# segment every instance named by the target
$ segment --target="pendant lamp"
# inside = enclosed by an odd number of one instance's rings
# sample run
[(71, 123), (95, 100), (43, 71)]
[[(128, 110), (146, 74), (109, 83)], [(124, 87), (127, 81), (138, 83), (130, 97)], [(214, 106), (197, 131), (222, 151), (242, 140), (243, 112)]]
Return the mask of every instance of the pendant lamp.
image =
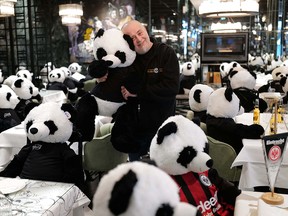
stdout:
[(62, 22), (63, 25), (70, 26), (80, 25), (81, 23), (81, 16), (83, 16), (83, 9), (82, 4), (70, 3), (68, 4), (63, 4), (59, 5), (59, 15), (61, 16)]
[(6, 17), (15, 16), (15, 12), (14, 5), (16, 4), (17, 0), (0, 0), (0, 17)]

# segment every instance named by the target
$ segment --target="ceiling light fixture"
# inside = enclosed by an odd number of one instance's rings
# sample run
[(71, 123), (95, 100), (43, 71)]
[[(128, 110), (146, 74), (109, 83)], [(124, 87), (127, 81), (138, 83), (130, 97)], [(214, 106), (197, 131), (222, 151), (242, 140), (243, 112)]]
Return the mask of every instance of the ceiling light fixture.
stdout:
[(258, 0), (205, 0), (200, 4), (199, 9), (199, 15), (205, 17), (231, 17), (250, 16), (254, 16), (258, 14), (259, 12), (259, 5)]
[(59, 15), (61, 16), (62, 22), (63, 25), (70, 26), (80, 25), (81, 23), (81, 16), (83, 16), (83, 9), (82, 4), (78, 4), (72, 3), (70, 4), (63, 4), (59, 5)]
[(15, 16), (15, 11), (14, 6), (17, 2), (17, 0), (0, 0), (0, 17), (6, 17)]

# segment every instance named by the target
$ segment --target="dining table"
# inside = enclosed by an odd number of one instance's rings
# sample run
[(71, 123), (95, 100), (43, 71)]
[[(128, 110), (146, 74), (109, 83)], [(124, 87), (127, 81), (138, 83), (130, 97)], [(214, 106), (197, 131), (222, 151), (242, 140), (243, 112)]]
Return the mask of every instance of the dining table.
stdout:
[[(265, 186), (269, 186), (268, 178), (266, 168), (264, 156), (263, 146), (262, 139), (242, 139), (243, 146), (232, 164), (232, 167), (242, 166), (242, 168), (239, 183), (239, 188), (243, 190), (254, 190), (254, 187)], [(288, 189), (288, 154), (287, 147), (283, 155), (283, 160), (275, 183), (275, 187)], [(243, 113), (244, 114), (235, 117), (235, 122), (249, 125), (253, 124), (253, 113)], [(269, 124), (272, 113), (260, 113), (260, 124), (264, 127), (265, 131), (265, 135), (269, 135)], [(287, 132), (287, 125), (285, 120), (288, 119), (287, 115), (285, 114), (283, 123), (278, 123), (278, 133)]]
[[(26, 179), (14, 178), (8, 178), (0, 177), (0, 192), (5, 195), (6, 199), (10, 205), (9, 208), (13, 216), (83, 216), (85, 211), (90, 211), (88, 206), (90, 202), (90, 200), (78, 187), (73, 184), (67, 183)], [(1, 208), (0, 210), (0, 216), (1, 214)]]
[(288, 216), (288, 195), (286, 194), (277, 194), (284, 198), (284, 202), (282, 204), (276, 205), (272, 205), (268, 204), (261, 198), (263, 194), (262, 192), (246, 191), (242, 191), (241, 193), (236, 199), (234, 214), (234, 216)]

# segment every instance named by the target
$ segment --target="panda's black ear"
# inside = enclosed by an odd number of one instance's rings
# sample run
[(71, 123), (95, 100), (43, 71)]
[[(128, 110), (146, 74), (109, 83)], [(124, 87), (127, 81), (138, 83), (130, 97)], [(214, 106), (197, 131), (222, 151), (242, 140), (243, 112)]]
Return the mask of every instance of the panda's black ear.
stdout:
[(134, 188), (138, 180), (136, 174), (132, 170), (128, 170), (127, 174), (123, 175), (121, 179), (115, 183), (115, 184), (111, 193), (111, 197), (108, 205), (111, 212), (115, 215), (119, 215), (123, 213), (127, 210), (131, 196), (132, 196)]
[(193, 95), (194, 100), (199, 103), (201, 102), (201, 98), (200, 100), (201, 96), (200, 98), (202, 91), (199, 89), (195, 90), (195, 91)]
[(170, 122), (168, 123), (158, 130), (157, 137), (157, 144), (162, 144), (163, 140), (164, 140), (165, 136), (167, 136), (173, 133), (176, 133), (177, 131), (177, 126), (175, 122)]
[(281, 86), (285, 86), (285, 85), (287, 78), (288, 77), (282, 77), (280, 80), (280, 84)]
[(231, 78), (237, 73), (239, 73), (235, 70), (232, 69), (234, 68), (230, 69), (229, 74), (230, 79)]
[(224, 94), (225, 94), (225, 97), (227, 101), (231, 102), (232, 101), (232, 97), (233, 91), (231, 87), (227, 87)]
[(105, 30), (101, 28), (102, 29), (99, 29), (95, 37), (95, 38), (99, 37), (99, 39), (102, 35), (103, 37), (103, 35), (105, 31)]
[(61, 107), (61, 108), (67, 115), (69, 120), (74, 123), (76, 119), (77, 113), (76, 109), (70, 104), (68, 103), (63, 103)]
[(130, 49), (133, 51), (135, 51), (135, 46), (134, 46), (132, 38), (128, 35), (126, 34), (123, 35), (124, 40), (126, 40), (128, 44)]

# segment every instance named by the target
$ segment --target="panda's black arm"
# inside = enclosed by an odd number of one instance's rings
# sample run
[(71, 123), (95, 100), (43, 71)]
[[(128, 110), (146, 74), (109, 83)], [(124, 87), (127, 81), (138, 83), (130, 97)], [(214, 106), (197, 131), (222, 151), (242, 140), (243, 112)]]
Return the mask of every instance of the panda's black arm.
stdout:
[(95, 61), (91, 62), (88, 68), (88, 72), (90, 76), (92, 76), (94, 78), (100, 78), (107, 74), (108, 70), (108, 65), (106, 61), (102, 60), (93, 60)]

